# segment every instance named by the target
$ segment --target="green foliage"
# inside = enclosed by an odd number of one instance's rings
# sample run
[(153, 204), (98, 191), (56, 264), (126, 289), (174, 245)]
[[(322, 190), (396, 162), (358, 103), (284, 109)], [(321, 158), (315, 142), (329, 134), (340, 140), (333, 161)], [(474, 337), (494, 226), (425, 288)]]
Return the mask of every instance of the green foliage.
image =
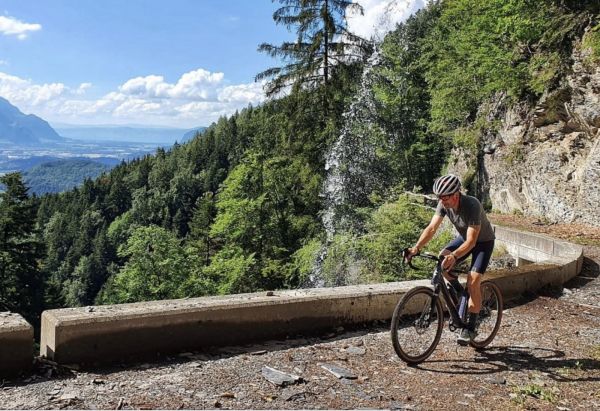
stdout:
[[(364, 259), (368, 262), (368, 271), (372, 273), (373, 277), (386, 281), (395, 281), (416, 278), (422, 278), (430, 275), (431, 271), (428, 265), (424, 271), (403, 270), (402, 263), (402, 250), (415, 244), (421, 232), (429, 222), (433, 214), (433, 210), (411, 203), (410, 197), (403, 196), (395, 202), (384, 204), (373, 213), (369, 227), (369, 233), (363, 241), (363, 246), (368, 257)], [(428, 245), (426, 250), (437, 254), (445, 244), (449, 241), (450, 233), (442, 230)]]
[(425, 41), (422, 57), (427, 68), (425, 76), (431, 91), (431, 102), (432, 128), (442, 131), (458, 127), (467, 123), (473, 119), (479, 103), (498, 92), (506, 92), (513, 102), (528, 92), (539, 93), (555, 79), (570, 51), (570, 39), (574, 33), (581, 30), (581, 15), (552, 0), (535, 1), (525, 0), (492, 0), (484, 2), (473, 0), (452, 0), (444, 3), (443, 10), (432, 34)]
[(312, 239), (292, 254), (290, 262), (287, 267), (287, 285), (293, 287), (297, 287), (307, 283), (310, 275), (312, 274), (322, 249), (322, 243), (316, 239)]
[(195, 248), (196, 252), (201, 256), (205, 265), (209, 265), (212, 253), (215, 246), (212, 238), (210, 234), (211, 226), (214, 220), (216, 213), (215, 198), (213, 193), (205, 193), (202, 198), (198, 198), (193, 216), (189, 224), (188, 244)]
[(133, 218), (131, 212), (129, 211), (115, 218), (108, 228), (108, 232), (107, 234), (112, 243), (117, 245), (126, 243), (131, 234), (138, 226), (133, 222)]
[(389, 134), (397, 134), (388, 164), (393, 165), (397, 177), (406, 181), (408, 187), (417, 186), (428, 187), (443, 168), (450, 149), (459, 146), (475, 170), (479, 168), (480, 139), (483, 132), (495, 129), (482, 108), (491, 101), (500, 100), (503, 108), (523, 99), (534, 99), (547, 90), (552, 90), (569, 67), (573, 41), (582, 35), (585, 27), (600, 10), (598, 2), (544, 0), (540, 1), (526, 0), (450, 0), (432, 2), (386, 36), (381, 48), (382, 62), (377, 71), (379, 76), (374, 87), (382, 128)]
[(379, 125), (386, 135), (392, 136), (388, 145), (381, 147), (380, 151), (385, 153), (384, 161), (388, 166), (395, 181), (403, 181), (406, 187), (421, 186), (430, 186), (433, 179), (437, 176), (444, 161), (444, 156), (448, 146), (437, 133), (432, 131), (428, 126), (430, 122), (430, 91), (425, 76), (425, 68), (421, 56), (424, 41), (433, 29), (441, 11), (441, 6), (434, 4), (429, 7), (419, 11), (387, 36), (381, 46), (381, 64), (376, 67), (376, 79), (373, 87), (378, 114), (381, 118)]
[(248, 292), (257, 290), (256, 277), (256, 260), (253, 254), (245, 255), (244, 251), (238, 247), (230, 247), (220, 250), (212, 259), (211, 265), (206, 268), (206, 271), (210, 277), (215, 278), (219, 284), (218, 289), (220, 294), (239, 293)]
[(600, 25), (596, 25), (592, 30), (585, 34), (582, 41), (582, 48), (589, 50), (589, 57), (585, 60), (591, 65), (598, 64), (600, 61)]
[[(419, 235), (429, 222), (433, 214), (433, 210), (412, 203), (409, 197), (403, 196), (396, 201), (383, 204), (373, 211), (370, 215), (366, 233), (361, 235), (350, 233), (337, 234), (328, 245), (327, 253), (323, 262), (321, 274), (326, 286), (334, 286), (404, 280), (428, 277), (431, 273), (432, 265), (425, 263), (421, 264), (422, 270), (417, 271), (406, 269), (402, 264), (402, 252), (404, 248), (412, 246), (418, 239)], [(427, 250), (437, 254), (451, 238), (450, 230), (442, 229), (439, 233), (428, 245)]]
[(546, 90), (550, 88), (558, 77), (561, 69), (561, 57), (556, 51), (543, 54), (537, 54), (533, 56), (529, 65), (529, 78), (530, 76), (529, 86), (534, 93), (540, 95)]
[(77, 186), (83, 183), (85, 179), (96, 178), (104, 172), (108, 171), (110, 167), (92, 160), (84, 159), (65, 159), (41, 164), (30, 169), (24, 173), (24, 179), (26, 183), (30, 188), (32, 193), (39, 195), (46, 193), (61, 192)]
[(472, 156), (476, 154), (479, 148), (480, 135), (480, 131), (474, 128), (470, 127), (458, 128), (454, 134), (453, 140), (454, 146), (462, 149), (466, 152)]
[[(343, 24), (343, 9), (328, 15), (298, 14), (313, 6), (333, 6), (350, 2), (289, 0), (282, 3), (291, 7), (277, 13), (279, 21), (300, 30), (303, 45), (299, 48), (293, 43), (264, 51), (279, 53), (300, 50), (280, 71), (265, 72), (280, 87), (289, 81), (297, 84), (288, 95), (219, 119), (194, 140), (120, 165), (95, 180), (88, 180), (72, 191), (30, 199), (10, 190), (5, 194), (22, 200), (0, 204), (0, 224), (15, 231), (1, 243), (0, 262), (7, 271), (0, 272), (0, 297), (20, 304), (26, 312), (65, 306), (252, 291), (301, 286), (309, 276), (321, 250), (324, 235), (320, 217), (323, 208), (322, 189), (325, 176), (325, 155), (347, 120), (342, 115), (355, 98), (364, 65), (360, 59), (333, 65), (310, 85), (310, 75), (327, 58), (347, 53), (333, 45), (351, 37), (333, 37), (326, 55), (323, 40), (346, 26), (330, 29), (331, 18)], [(373, 170), (384, 183), (369, 191), (353, 215), (366, 222), (364, 233), (337, 233), (322, 264), (328, 284), (397, 280), (416, 273), (399, 271), (400, 250), (414, 242), (432, 214), (403, 198), (393, 202), (405, 188), (429, 187), (444, 167), (451, 148), (459, 146), (472, 158), (466, 159), (476, 183), (481, 134), (494, 129), (481, 108), (499, 95), (509, 95), (507, 103), (522, 98), (535, 99), (539, 93), (554, 88), (569, 62), (571, 45), (598, 12), (598, 6), (585, 1), (523, 0), (451, 0), (431, 3), (389, 34), (381, 46), (381, 63), (373, 71), (374, 116), (369, 125), (354, 124), (353, 131), (367, 139), (375, 152)], [(596, 51), (596, 28), (585, 37), (583, 46)], [(42, 235), (47, 255), (38, 254), (34, 245), (37, 235)], [(29, 244), (31, 253), (17, 255), (8, 239), (18, 246)], [(562, 90), (554, 90), (554, 109), (559, 110)], [(436, 253), (446, 238), (442, 235), (430, 245)], [(318, 46), (314, 55), (307, 53), (309, 42)], [(35, 301), (44, 287), (44, 306)], [(28, 223), (18, 215), (28, 215)]]
[(555, 403), (557, 398), (555, 393), (553, 390), (547, 389), (540, 385), (533, 383), (528, 385), (516, 388), (517, 397), (515, 397), (515, 400), (520, 403), (524, 403), (527, 397), (531, 397), (547, 401), (551, 403)]
[[(272, 289), (284, 287), (285, 279), (282, 270), (276, 271), (273, 267), (281, 267), (288, 262), (292, 253), (300, 246), (299, 240), (305, 237), (314, 235), (320, 230), (314, 215), (304, 215), (302, 211), (305, 191), (300, 188), (311, 184), (312, 178), (302, 161), (292, 161), (285, 157), (275, 157), (264, 161), (259, 153), (249, 153), (247, 157), (232, 171), (224, 183), (216, 205), (218, 212), (210, 233), (211, 237), (224, 244), (224, 251), (231, 247), (230, 254), (243, 261), (249, 261), (250, 256), (256, 259), (255, 270), (246, 274), (245, 286), (252, 284), (255, 289)], [(232, 284), (238, 281), (227, 281)]]
[(21, 314), (30, 321), (35, 320), (40, 311), (42, 300), (40, 260), (43, 255), (43, 247), (38, 238), (35, 223), (35, 217), (38, 205), (35, 199), (30, 199), (27, 193), (28, 189), (24, 184), (20, 173), (10, 173), (0, 177), (0, 185), (4, 186), (4, 191), (0, 193), (0, 309), (16, 312)]
[(110, 281), (98, 300), (101, 303), (120, 303), (188, 297), (192, 295), (207, 294), (212, 291), (207, 280), (191, 274), (194, 266), (198, 264), (198, 256), (187, 254), (180, 241), (171, 232), (156, 226), (138, 227), (132, 234), (125, 245), (120, 247), (118, 251), (119, 256), (128, 259), (126, 264)]
[(321, 267), (321, 278), (324, 282), (324, 286), (331, 287), (359, 284), (372, 282), (364, 268), (364, 256), (360, 247), (361, 244), (358, 236), (350, 232), (336, 234), (327, 248), (327, 253)]
[[(346, 12), (351, 9), (362, 13), (362, 7), (353, 1), (339, 0), (278, 0), (284, 6), (276, 10), (273, 16), (275, 23), (286, 26), (289, 30), (293, 28), (297, 37), (296, 42), (285, 42), (279, 46), (266, 43), (261, 44), (258, 49), (287, 63), (283, 66), (270, 68), (258, 74), (255, 80), (271, 79), (267, 86), (267, 95), (275, 95), (288, 86), (292, 86), (296, 91), (306, 86), (313, 88), (328, 84), (331, 80), (333, 72), (339, 67), (365, 53), (368, 46), (364, 40), (348, 31), (345, 19)], [(328, 88), (325, 88), (324, 100), (329, 101)]]

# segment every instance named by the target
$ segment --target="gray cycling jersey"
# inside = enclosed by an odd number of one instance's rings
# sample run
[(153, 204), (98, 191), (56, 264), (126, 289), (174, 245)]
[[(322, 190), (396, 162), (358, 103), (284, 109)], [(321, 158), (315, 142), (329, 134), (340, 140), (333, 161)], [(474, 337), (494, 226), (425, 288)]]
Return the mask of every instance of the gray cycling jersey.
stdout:
[(477, 242), (491, 241), (495, 239), (494, 231), (481, 204), (477, 198), (470, 196), (461, 194), (458, 210), (448, 209), (444, 208), (440, 200), (436, 210), (436, 215), (443, 217), (447, 215), (449, 219), (462, 237), (466, 240), (468, 226), (481, 226)]

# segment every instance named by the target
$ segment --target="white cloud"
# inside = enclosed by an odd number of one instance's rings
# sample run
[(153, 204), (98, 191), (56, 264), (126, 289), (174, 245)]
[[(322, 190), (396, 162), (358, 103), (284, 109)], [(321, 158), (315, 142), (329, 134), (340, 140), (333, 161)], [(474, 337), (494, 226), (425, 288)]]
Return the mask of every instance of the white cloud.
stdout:
[(222, 81), (224, 77), (224, 73), (211, 73), (203, 69), (199, 69), (194, 71), (186, 73), (181, 77), (171, 91), (171, 96), (175, 98), (207, 99), (213, 95), (214, 87), (219, 85)]
[(150, 75), (145, 77), (137, 77), (129, 80), (119, 87), (119, 91), (124, 94), (127, 95), (152, 98), (153, 97), (166, 97), (166, 90), (167, 86), (162, 76)]
[(219, 72), (213, 73), (203, 69), (198, 69), (183, 74), (175, 83), (169, 83), (160, 75), (151, 75), (136, 77), (128, 80), (114, 90), (96, 98), (86, 97), (93, 84), (85, 82), (73, 88), (61, 83), (37, 84), (31, 81), (0, 72), (0, 96), (6, 98), (26, 113), (33, 113), (49, 121), (86, 124), (112, 123), (133, 123), (158, 124), (180, 127), (189, 127), (209, 124), (223, 116), (229, 115), (249, 104), (258, 104), (265, 100), (262, 83), (253, 83), (232, 85), (227, 82), (223, 73)]
[(27, 80), (1, 72), (0, 73), (0, 96), (6, 98), (13, 103), (29, 107), (34, 107), (39, 106), (63, 96), (83, 94), (90, 85), (90, 83), (83, 83), (76, 89), (72, 89), (61, 83), (56, 83), (34, 84), (31, 80)]
[(113, 114), (118, 117), (122, 116), (126, 116), (131, 113), (142, 114), (161, 114), (161, 103), (153, 102), (142, 99), (129, 99), (120, 104), (119, 106), (114, 109)]
[(12, 17), (4, 16), (0, 16), (0, 34), (8, 36), (12, 35), (17, 37), (18, 39), (23, 40), (28, 36), (29, 32), (32, 32), (41, 30), (42, 26), (38, 24), (25, 23)]
[(228, 86), (219, 91), (218, 100), (224, 102), (238, 102), (249, 103), (247, 102), (257, 103), (264, 100), (264, 89), (265, 82), (255, 83), (244, 84), (232, 86)]
[(364, 15), (348, 12), (348, 27), (351, 32), (365, 38), (372, 38), (380, 41), (387, 32), (394, 29), (397, 23), (404, 21), (411, 15), (426, 5), (426, 0), (361, 0), (360, 3), (363, 7), (364, 11)]
[(80, 95), (81, 95), (85, 94), (86, 90), (87, 90), (92, 87), (92, 83), (87, 83), (87, 82), (79, 85), (79, 87), (75, 90), (75, 94)]
[(176, 84), (167, 83), (162, 76), (156, 75), (151, 75), (144, 77), (137, 77), (129, 80), (119, 87), (120, 91), (127, 95), (152, 98), (170, 98), (207, 100), (214, 95), (215, 87), (221, 83), (224, 77), (224, 73), (212, 73), (203, 69), (200, 69), (183, 74)]

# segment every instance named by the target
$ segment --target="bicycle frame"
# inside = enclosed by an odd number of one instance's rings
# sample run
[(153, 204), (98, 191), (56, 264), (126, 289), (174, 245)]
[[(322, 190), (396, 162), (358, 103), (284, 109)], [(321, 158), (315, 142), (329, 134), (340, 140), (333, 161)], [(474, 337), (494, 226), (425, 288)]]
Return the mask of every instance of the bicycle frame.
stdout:
[(449, 324), (450, 328), (454, 327), (454, 329), (459, 328), (465, 328), (467, 325), (460, 317), (458, 310), (457, 304), (454, 303), (449, 291), (448, 286), (444, 280), (441, 267), (441, 262), (438, 261), (432, 277), (431, 282), (434, 288), (434, 294), (436, 298), (439, 298), (440, 292), (446, 304), (448, 311), (452, 318), (452, 320)]
[[(431, 284), (432, 284), (435, 298), (432, 300), (432, 304), (435, 304), (435, 300), (440, 297), (440, 293), (445, 302), (452, 320), (449, 324), (449, 328), (453, 331), (458, 328), (464, 328), (468, 325), (460, 318), (457, 305), (453, 300), (443, 275), (443, 270), (441, 266), (444, 256), (437, 256), (425, 253), (423, 254), (417, 254), (416, 256), (436, 261), (436, 266), (432, 273)], [(453, 272), (462, 273), (466, 273), (466, 271), (454, 269)], [(415, 268), (410, 261), (408, 264), (411, 268)]]
[[(424, 253), (415, 255), (435, 261), (436, 264), (431, 277), (431, 287), (419, 285), (408, 291), (398, 302), (393, 313), (391, 323), (391, 338), (394, 349), (400, 358), (409, 364), (417, 364), (427, 359), (440, 341), (447, 311), (450, 317), (448, 323), (451, 333), (460, 328), (467, 328), (466, 312), (461, 309), (465, 306), (459, 307), (458, 300), (463, 303), (468, 293), (458, 288), (453, 279), (448, 285), (444, 277), (445, 273), (441, 265), (444, 257), (431, 254)], [(477, 349), (482, 349), (489, 345), (499, 331), (503, 307), (502, 296), (497, 286), (492, 282), (482, 282), (482, 296), (490, 295), (484, 299), (477, 320), (476, 327), (478, 331), (469, 341), (469, 345)], [(415, 268), (407, 257), (409, 249), (405, 249), (403, 263)], [(468, 273), (466, 269), (453, 267), (452, 273)], [(460, 294), (461, 298), (457, 300), (454, 289)], [(441, 299), (444, 300), (446, 308), (444, 308)]]

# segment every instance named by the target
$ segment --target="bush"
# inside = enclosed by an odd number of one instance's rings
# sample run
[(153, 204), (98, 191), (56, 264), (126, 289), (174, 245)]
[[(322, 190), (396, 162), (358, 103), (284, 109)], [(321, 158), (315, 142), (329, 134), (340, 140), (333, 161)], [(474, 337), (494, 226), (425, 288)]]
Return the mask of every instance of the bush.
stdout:
[(589, 57), (587, 59), (588, 64), (596, 64), (600, 62), (600, 25), (597, 25), (591, 30), (583, 37), (582, 46), (584, 49), (588, 49), (590, 53)]
[[(422, 278), (430, 276), (432, 265), (425, 265), (423, 270), (416, 271), (404, 269), (402, 262), (402, 252), (404, 248), (412, 246), (417, 241), (420, 234), (429, 222), (433, 214), (433, 210), (413, 203), (408, 196), (402, 196), (399, 200), (383, 204), (371, 213), (367, 227), (367, 232), (362, 235), (347, 233), (336, 235), (328, 247), (322, 268), (322, 278), (326, 286), (335, 286), (405, 280), (416, 278)], [(428, 245), (427, 249), (436, 254), (450, 239), (450, 230), (444, 228)]]

